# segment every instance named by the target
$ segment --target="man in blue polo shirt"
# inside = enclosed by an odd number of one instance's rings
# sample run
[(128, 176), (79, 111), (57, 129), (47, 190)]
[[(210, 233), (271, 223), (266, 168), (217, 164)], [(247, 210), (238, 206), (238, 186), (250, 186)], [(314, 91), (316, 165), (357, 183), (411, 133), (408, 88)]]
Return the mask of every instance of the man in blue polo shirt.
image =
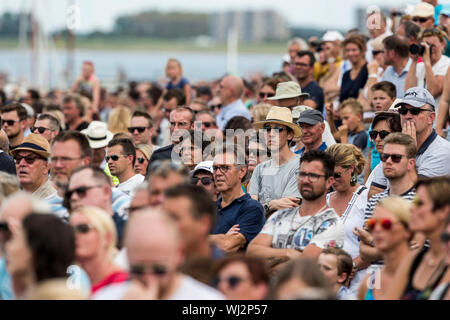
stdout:
[(235, 252), (241, 249), (245, 249), (250, 241), (257, 235), (264, 225), (265, 221), (265, 216), (263, 206), (257, 201), (251, 198), (249, 194), (243, 192), (241, 184), (247, 173), (247, 168), (245, 154), (239, 146), (235, 145), (224, 145), (224, 148), (215, 155), (213, 162), (213, 171), (216, 188), (220, 195), (217, 202), (218, 212), (217, 221), (209, 240), (225, 252)]
[(320, 150), (325, 151), (327, 147), (326, 143), (322, 141), (322, 136), (324, 132), (325, 128), (324, 119), (322, 113), (317, 110), (312, 109), (310, 110), (306, 110), (301, 113), (297, 123), (301, 128), (303, 132), (301, 139), (301, 141), (305, 146), (294, 153), (301, 155), (306, 152), (312, 150)]

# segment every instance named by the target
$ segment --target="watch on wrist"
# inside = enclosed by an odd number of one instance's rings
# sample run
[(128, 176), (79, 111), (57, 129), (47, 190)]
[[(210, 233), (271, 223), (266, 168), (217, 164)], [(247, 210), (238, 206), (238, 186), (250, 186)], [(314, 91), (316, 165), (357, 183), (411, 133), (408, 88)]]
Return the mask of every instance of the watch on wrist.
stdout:
[(270, 211), (268, 203), (264, 203), (264, 205), (263, 206), (266, 214), (270, 213)]

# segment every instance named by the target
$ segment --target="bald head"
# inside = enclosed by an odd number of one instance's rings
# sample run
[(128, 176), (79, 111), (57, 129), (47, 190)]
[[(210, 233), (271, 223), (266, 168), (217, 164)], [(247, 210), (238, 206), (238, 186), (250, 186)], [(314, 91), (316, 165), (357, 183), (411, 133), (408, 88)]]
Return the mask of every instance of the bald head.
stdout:
[(221, 82), (220, 97), (223, 105), (226, 105), (242, 97), (244, 90), (244, 83), (242, 79), (238, 77), (234, 76), (225, 76)]

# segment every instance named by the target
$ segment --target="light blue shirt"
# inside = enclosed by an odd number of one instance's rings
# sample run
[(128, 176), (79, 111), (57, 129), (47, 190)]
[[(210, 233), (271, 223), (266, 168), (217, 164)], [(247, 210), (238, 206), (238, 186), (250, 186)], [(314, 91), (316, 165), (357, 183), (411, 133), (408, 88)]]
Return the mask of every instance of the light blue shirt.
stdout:
[(230, 119), (236, 116), (242, 116), (246, 118), (251, 121), (252, 117), (250, 112), (249, 111), (245, 106), (241, 99), (238, 99), (233, 102), (222, 108), (221, 112), (217, 115), (217, 119), (216, 119), (218, 127), (222, 130), (223, 130), (227, 123)]
[(409, 59), (404, 69), (398, 75), (397, 73), (393, 67), (394, 66), (388, 66), (384, 72), (382, 76), (382, 81), (388, 81), (394, 84), (396, 88), (396, 97), (399, 98), (403, 98), (405, 92), (404, 87), (405, 89), (405, 82), (406, 76), (409, 70), (412, 61), (413, 60)]

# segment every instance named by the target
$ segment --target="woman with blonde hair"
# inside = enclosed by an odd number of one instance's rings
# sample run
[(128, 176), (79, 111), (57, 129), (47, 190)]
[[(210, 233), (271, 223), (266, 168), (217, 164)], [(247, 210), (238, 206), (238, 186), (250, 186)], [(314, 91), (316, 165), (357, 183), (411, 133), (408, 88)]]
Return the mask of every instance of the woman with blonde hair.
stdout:
[(128, 127), (130, 126), (131, 116), (131, 112), (129, 108), (122, 106), (121, 106), (114, 109), (109, 117), (108, 122), (108, 129), (114, 134), (122, 132), (127, 133), (128, 131)]
[[(334, 144), (325, 151), (335, 159), (334, 180), (332, 186), (335, 191), (327, 195), (327, 201), (329, 206), (333, 208), (340, 217), (340, 219), (344, 226), (344, 232), (345, 236), (343, 249), (351, 255), (354, 262), (354, 267), (358, 270), (365, 269), (369, 264), (362, 261), (359, 255), (359, 241), (353, 232), (356, 227), (362, 227), (364, 223), (364, 212), (367, 200), (369, 190), (363, 185), (357, 184), (357, 177), (363, 171), (365, 164), (365, 159), (360, 149), (354, 145), (350, 144)], [(356, 292), (358, 282), (362, 277), (365, 271), (356, 274), (353, 280), (351, 291)]]
[(410, 216), (410, 203), (406, 200), (398, 196), (391, 196), (380, 201), (374, 211), (373, 217), (367, 221), (367, 229), (372, 234), (375, 247), (379, 250), (382, 255), (384, 264), (381, 268), (366, 276), (361, 283), (358, 293), (359, 300), (377, 300), (386, 299), (386, 296), (393, 281), (397, 270), (403, 259), (410, 253), (409, 242), (412, 234), (409, 228)]
[(151, 156), (153, 152), (153, 147), (148, 145), (149, 144), (138, 144), (136, 147), (136, 157), (135, 170), (136, 174), (141, 174), (145, 176), (146, 174), (147, 166)]
[(75, 256), (78, 262), (87, 273), (90, 279), (92, 285), (91, 290), (92, 295), (111, 284), (120, 283), (128, 280), (129, 276), (127, 272), (116, 265), (113, 260), (117, 252), (116, 245), (117, 232), (112, 217), (101, 209), (94, 207), (84, 207), (73, 212), (70, 218), (70, 223), (74, 228), (75, 232), (76, 244)]

